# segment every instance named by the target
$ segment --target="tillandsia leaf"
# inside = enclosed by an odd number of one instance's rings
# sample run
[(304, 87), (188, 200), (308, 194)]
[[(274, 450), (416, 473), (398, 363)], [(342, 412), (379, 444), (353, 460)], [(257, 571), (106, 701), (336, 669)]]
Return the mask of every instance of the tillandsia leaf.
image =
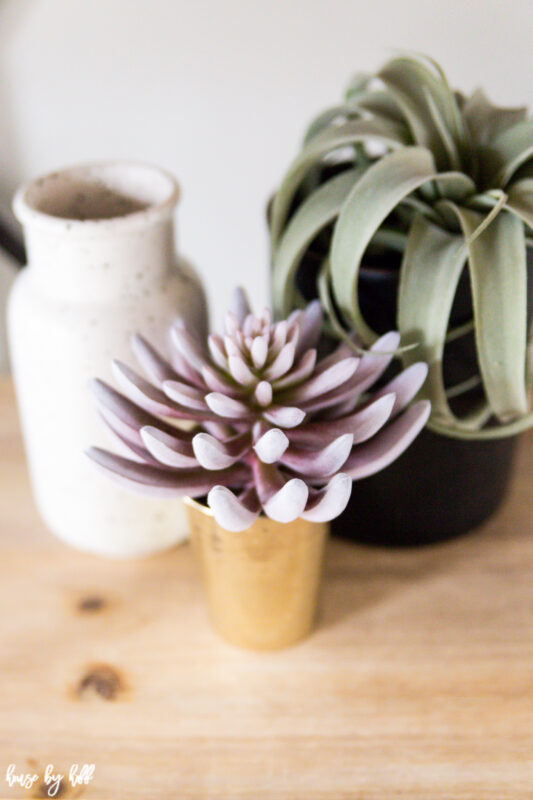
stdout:
[(344, 328), (337, 314), (337, 309), (332, 300), (332, 293), (330, 289), (330, 267), (329, 260), (325, 259), (318, 274), (317, 287), (320, 300), (325, 310), (327, 322), (327, 332), (333, 337), (340, 339), (345, 347), (354, 353), (360, 354), (364, 351), (355, 340)]
[(500, 108), (493, 105), (488, 99), (483, 90), (478, 88), (465, 101), (462, 111), (462, 115), (474, 139), (478, 145), (486, 145), (496, 136), (508, 128), (512, 127), (525, 119), (527, 115), (527, 108)]
[[(388, 215), (403, 198), (428, 181), (436, 177), (434, 162), (430, 152), (424, 148), (414, 147), (403, 149), (385, 156), (367, 171), (354, 187), (337, 221), (331, 247), (331, 271), (333, 292), (343, 315), (367, 344), (373, 342), (377, 337), (362, 316), (357, 296), (357, 287), (360, 264), (365, 251), (376, 231)], [(461, 173), (440, 173), (439, 182), (446, 185), (459, 195), (467, 196), (473, 193), (475, 188), (471, 180)]]
[(449, 129), (433, 96), (425, 85), (423, 88), (427, 105), (430, 113), (446, 154), (446, 160), (453, 170), (461, 170), (461, 160), (458, 145)]
[(438, 419), (428, 421), (428, 428), (437, 433), (459, 439), (469, 441), (488, 441), (505, 438), (518, 435), (530, 429), (533, 425), (533, 414), (531, 412), (512, 422), (487, 427), (480, 430), (466, 429), (460, 427), (456, 427), (440, 423)]
[[(469, 243), (473, 242), (491, 223), (505, 206), (506, 207), (508, 199), (508, 195), (501, 190), (492, 190), (476, 198), (478, 203), (483, 197), (483, 199), (492, 201), (489, 213), (481, 221), (469, 238)], [(466, 206), (471, 207), (472, 203), (467, 203)]]
[[(399, 208), (408, 208), (419, 213), (426, 218), (436, 224), (442, 224), (442, 220), (434, 206), (424, 200), (420, 197), (415, 195), (409, 195), (402, 200)], [(392, 230), (389, 235), (396, 237), (384, 241), (384, 244), (392, 247), (392, 249), (403, 252), (406, 245), (406, 235)], [(373, 241), (378, 241), (383, 235), (384, 230), (382, 227), (376, 234)]]
[(516, 171), (533, 156), (533, 120), (524, 120), (516, 125), (503, 131), (490, 143), (491, 160), (494, 164), (496, 169), (491, 178), (491, 183), (497, 187), (506, 187)]
[(303, 144), (307, 145), (318, 135), (328, 128), (333, 123), (338, 123), (345, 122), (351, 119), (356, 119), (361, 117), (362, 113), (359, 108), (349, 104), (344, 104), (331, 107), (320, 113), (310, 124), (304, 137)]
[(401, 129), (392, 123), (376, 122), (369, 120), (356, 120), (326, 131), (312, 140), (292, 164), (275, 198), (272, 210), (271, 230), (272, 234), (272, 248), (275, 249), (286, 222), (287, 216), (297, 190), (305, 175), (312, 166), (318, 163), (328, 154), (347, 146), (367, 141), (378, 141), (390, 148), (399, 148), (406, 144), (405, 136)]
[(431, 224), (421, 216), (417, 216), (412, 225), (400, 273), (398, 301), (398, 321), (403, 342), (419, 342), (419, 349), (404, 352), (402, 359), (406, 366), (413, 363), (415, 351), (430, 367), (426, 391), (431, 396), (434, 416), (459, 426), (449, 406), (445, 390), (442, 369), (445, 340), (450, 314), (460, 277), (466, 264), (467, 254), (463, 237), (451, 234)]
[(506, 204), (506, 208), (520, 218), (529, 229), (533, 229), (533, 178), (525, 178), (516, 182), (508, 191), (508, 198)]
[(351, 76), (344, 93), (346, 101), (350, 102), (360, 98), (368, 89), (369, 85), (374, 78), (371, 74), (364, 72), (357, 72)]
[(405, 119), (399, 107), (392, 97), (385, 90), (376, 88), (360, 93), (356, 100), (357, 106), (367, 112), (371, 112), (373, 117), (380, 119), (386, 119), (399, 125), (405, 129), (405, 137), (409, 144), (414, 144), (415, 142), (410, 140), (410, 131), (405, 123)]
[(470, 132), (461, 112), (461, 98), (451, 87), (444, 71), (437, 61), (425, 54), (413, 53), (411, 58), (429, 66), (434, 72), (438, 79), (438, 93), (441, 101), (442, 117), (446, 125), (450, 128), (453, 138), (457, 144), (460, 155), (467, 160), (471, 157), (472, 141)]
[(469, 267), (472, 291), (477, 353), (484, 386), (490, 407), (501, 422), (508, 422), (527, 412), (529, 408), (525, 380), (526, 374), (527, 322), (527, 280), (524, 227), (517, 217), (504, 210), (473, 242), (470, 237), (479, 224), (479, 214), (449, 203), (461, 225), (469, 246)]
[[(440, 131), (428, 102), (428, 95), (431, 99), (432, 105), (453, 135), (457, 135), (455, 124), (459, 113), (454, 114), (455, 98), (448, 86), (420, 59), (415, 56), (393, 58), (379, 71), (378, 76), (385, 85), (403, 113), (411, 130), (415, 143), (428, 148), (433, 152), (440, 169), (449, 169), (452, 165), (447, 157), (446, 148), (443, 143)], [(454, 151), (458, 144), (454, 141)]]
[(291, 219), (277, 249), (273, 253), (272, 292), (275, 312), (279, 315), (285, 316), (294, 305), (295, 283), (295, 275), (301, 259), (307, 248), (320, 231), (337, 217), (360, 172), (350, 169), (328, 180), (311, 195), (299, 208)]

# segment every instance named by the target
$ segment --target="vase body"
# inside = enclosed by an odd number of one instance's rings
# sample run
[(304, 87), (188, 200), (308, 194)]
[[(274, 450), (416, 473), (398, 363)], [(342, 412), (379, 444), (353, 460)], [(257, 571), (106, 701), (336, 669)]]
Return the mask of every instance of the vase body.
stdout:
[(19, 190), (14, 203), (15, 213), (23, 225), (29, 263), (16, 280), (9, 299), (8, 320), (11, 360), (27, 456), (36, 503), (47, 526), (64, 541), (80, 549), (109, 556), (126, 557), (148, 554), (168, 547), (185, 537), (187, 529), (183, 503), (136, 496), (113, 484), (97, 473), (83, 451), (90, 445), (110, 446), (109, 434), (99, 418), (87, 386), (90, 379), (98, 376), (112, 384), (111, 361), (115, 358), (135, 367), (130, 348), (130, 335), (137, 330), (157, 346), (165, 350), (168, 325), (176, 315), (184, 315), (192, 325), (205, 326), (205, 303), (201, 287), (190, 267), (175, 257), (172, 219), (178, 193), (174, 180), (162, 171), (145, 165), (118, 162), (71, 168), (47, 176)]
[(284, 525), (264, 517), (259, 517), (247, 531), (237, 533), (227, 531), (218, 525), (209, 509), (193, 500), (187, 499), (191, 538), (200, 566), (209, 609), (214, 625), (221, 635), (232, 643), (245, 648), (260, 650), (277, 649), (293, 644), (310, 634), (315, 617), (322, 572), (323, 553), (329, 526), (299, 519)]

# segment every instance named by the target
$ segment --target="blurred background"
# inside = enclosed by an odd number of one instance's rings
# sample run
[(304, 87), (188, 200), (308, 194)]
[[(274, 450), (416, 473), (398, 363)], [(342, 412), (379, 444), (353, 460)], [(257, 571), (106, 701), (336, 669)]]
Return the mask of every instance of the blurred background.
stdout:
[(0, 218), (9, 220), (11, 195), (19, 183), (61, 165), (94, 159), (136, 158), (164, 166), (177, 176), (183, 189), (178, 214), (179, 250), (196, 264), (207, 286), (215, 320), (219, 318), (234, 283), (244, 284), (257, 304), (268, 298), (267, 241), (264, 217), (267, 200), (298, 147), (305, 125), (313, 114), (338, 99), (351, 72), (374, 69), (397, 48), (427, 52), (441, 62), (455, 86), (467, 91), (482, 84), (494, 101), (504, 104), (529, 104), (533, 99), (533, 51), (531, 41), (531, 0), (372, 0), (270, 0), (261, 4), (252, 0), (96, 0), (85, 3), (68, 0), (0, 0)]

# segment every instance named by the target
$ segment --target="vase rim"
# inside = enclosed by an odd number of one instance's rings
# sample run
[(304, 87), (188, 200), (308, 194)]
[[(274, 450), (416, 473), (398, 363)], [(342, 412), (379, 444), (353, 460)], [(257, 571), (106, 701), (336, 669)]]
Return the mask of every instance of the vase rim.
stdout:
[(127, 160), (109, 160), (83, 163), (69, 166), (47, 173), (21, 186), (13, 198), (13, 209), (16, 217), (22, 224), (66, 231), (93, 234), (125, 232), (166, 220), (171, 216), (178, 201), (180, 193), (179, 185), (173, 176), (165, 170), (147, 163)]
[(203, 503), (190, 496), (186, 496), (182, 498), (182, 502), (186, 505), (199, 511), (207, 517), (214, 518), (214, 515), (210, 507)]

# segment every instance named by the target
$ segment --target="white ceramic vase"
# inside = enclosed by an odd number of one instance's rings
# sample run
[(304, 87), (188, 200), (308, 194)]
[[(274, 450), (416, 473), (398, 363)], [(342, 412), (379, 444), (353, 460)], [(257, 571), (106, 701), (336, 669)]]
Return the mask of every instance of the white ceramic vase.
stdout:
[(110, 556), (125, 557), (145, 555), (164, 549), (185, 538), (188, 529), (182, 502), (136, 496), (115, 485), (98, 473), (83, 451), (92, 444), (110, 448), (110, 440), (88, 389), (89, 378), (99, 377), (113, 384), (111, 369), (112, 357), (136, 367), (130, 348), (131, 332), (138, 331), (158, 347), (165, 349), (169, 322), (179, 314), (203, 330), (206, 324), (205, 299), (198, 280), (190, 267), (174, 255), (173, 214), (178, 196), (178, 186), (168, 173), (142, 164), (117, 162), (73, 167), (46, 176), (18, 190), (13, 208), (24, 229), (29, 264), (16, 279), (8, 305), (8, 323), (11, 360), (35, 499), (45, 523), (59, 538), (80, 549)]

